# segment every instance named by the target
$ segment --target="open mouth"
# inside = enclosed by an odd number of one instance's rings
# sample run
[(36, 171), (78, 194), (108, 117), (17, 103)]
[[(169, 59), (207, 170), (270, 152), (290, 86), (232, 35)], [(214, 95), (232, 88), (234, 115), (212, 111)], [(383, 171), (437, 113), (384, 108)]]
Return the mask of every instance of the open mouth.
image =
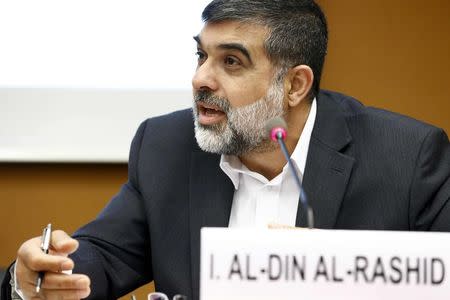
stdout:
[(222, 121), (226, 116), (225, 112), (219, 107), (218, 106), (204, 103), (204, 102), (199, 101), (197, 102), (198, 114), (198, 120), (200, 124), (205, 125), (211, 125), (216, 124)]

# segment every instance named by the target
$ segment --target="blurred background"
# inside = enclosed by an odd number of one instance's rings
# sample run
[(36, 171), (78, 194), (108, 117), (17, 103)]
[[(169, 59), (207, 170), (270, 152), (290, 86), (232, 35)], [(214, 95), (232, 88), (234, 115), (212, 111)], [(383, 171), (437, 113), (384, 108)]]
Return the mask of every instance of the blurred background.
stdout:
[[(18, 248), (24, 240), (39, 235), (48, 222), (71, 233), (96, 215), (127, 179), (127, 157), (130, 143), (136, 128), (145, 118), (191, 106), (190, 80), (195, 67), (195, 44), (191, 38), (201, 30), (200, 13), (208, 1), (171, 1), (167, 3), (148, 1), (29, 1), (0, 1), (0, 229), (0, 269), (6, 269), (14, 259)], [(450, 131), (450, 3), (446, 0), (364, 0), (318, 0), (328, 17), (330, 36), (329, 49), (321, 87), (352, 95), (367, 105), (380, 107), (414, 117)], [(135, 292), (142, 300), (153, 287), (148, 285)]]

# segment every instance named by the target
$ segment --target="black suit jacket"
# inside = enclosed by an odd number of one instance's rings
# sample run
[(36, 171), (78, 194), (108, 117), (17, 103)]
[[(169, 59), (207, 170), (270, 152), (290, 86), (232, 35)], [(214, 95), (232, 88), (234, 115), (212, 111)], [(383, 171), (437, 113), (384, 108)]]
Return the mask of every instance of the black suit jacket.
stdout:
[[(193, 132), (192, 111), (185, 110), (147, 120), (141, 125), (132, 143), (129, 164), (129, 180), (95, 220), (78, 231), (74, 235), (80, 242), (80, 249), (72, 256), (76, 266), (74, 271), (88, 274), (92, 282), (90, 299), (114, 299), (151, 280), (155, 280), (157, 289), (172, 296), (177, 293), (184, 294), (191, 299), (199, 299), (200, 228), (205, 226), (224, 227), (228, 225), (234, 189), (230, 180), (219, 168), (220, 155), (205, 153), (197, 146)], [(322, 91), (317, 98), (317, 115), (310, 143), (303, 184), (315, 214), (315, 226), (322, 228), (392, 230), (450, 231), (450, 149), (448, 139), (442, 130), (400, 115), (377, 109), (365, 107), (355, 100), (340, 94)], [(306, 226), (305, 213), (299, 205), (296, 226)]]

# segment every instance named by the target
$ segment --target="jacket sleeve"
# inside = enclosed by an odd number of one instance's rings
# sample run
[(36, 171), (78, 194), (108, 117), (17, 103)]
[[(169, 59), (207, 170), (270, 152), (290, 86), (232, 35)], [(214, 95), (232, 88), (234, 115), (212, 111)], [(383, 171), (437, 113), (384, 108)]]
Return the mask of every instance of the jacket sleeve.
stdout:
[(436, 128), (432, 128), (423, 140), (422, 144), (415, 163), (415, 170), (411, 184), (410, 191), (410, 225), (412, 230), (450, 231), (450, 146), (448, 138), (444, 131)]
[(91, 294), (88, 299), (115, 299), (152, 280), (152, 273), (149, 232), (143, 200), (138, 187), (138, 168), (141, 144), (146, 126), (144, 122), (139, 128), (131, 146), (129, 162), (128, 181), (104, 209), (95, 220), (78, 230), (73, 236), (80, 242), (79, 248), (71, 257), (75, 263), (74, 273), (82, 273), (88, 275), (91, 280)]
[(8, 267), (2, 282), (1, 284), (1, 288), (0, 299), (8, 300), (12, 300), (11, 294), (12, 296), (12, 291), (11, 278), (12, 280), (11, 272), (11, 268), (13, 268), (15, 264), (15, 262)]

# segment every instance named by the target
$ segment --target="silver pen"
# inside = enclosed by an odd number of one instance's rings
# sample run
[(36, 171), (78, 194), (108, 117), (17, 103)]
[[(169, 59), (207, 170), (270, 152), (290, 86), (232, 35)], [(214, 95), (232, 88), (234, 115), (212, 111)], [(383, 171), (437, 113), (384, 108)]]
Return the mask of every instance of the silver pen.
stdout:
[[(41, 248), (44, 253), (47, 254), (49, 253), (49, 250), (51, 238), (51, 234), (52, 228), (51, 224), (49, 224), (44, 228), (41, 240)], [(39, 293), (40, 291), (45, 272), (41, 271), (42, 272), (39, 272), (36, 284), (36, 293)]]

